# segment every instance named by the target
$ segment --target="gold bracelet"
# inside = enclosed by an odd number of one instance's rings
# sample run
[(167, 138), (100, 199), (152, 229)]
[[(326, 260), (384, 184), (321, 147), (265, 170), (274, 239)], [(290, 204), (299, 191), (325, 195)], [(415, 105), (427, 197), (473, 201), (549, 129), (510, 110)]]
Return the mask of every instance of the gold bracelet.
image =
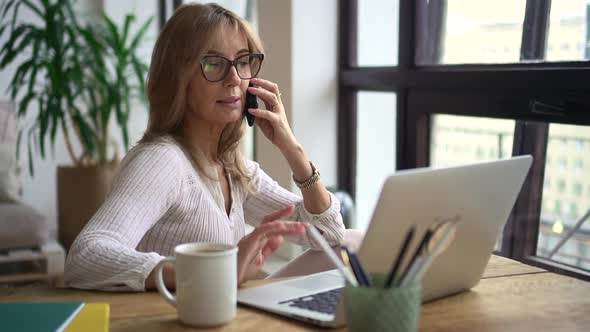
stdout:
[(310, 165), (312, 169), (312, 174), (309, 178), (302, 182), (299, 181), (295, 179), (294, 175), (292, 176), (293, 180), (297, 186), (301, 189), (307, 189), (309, 188), (317, 182), (320, 178), (320, 174), (313, 163), (310, 160)]

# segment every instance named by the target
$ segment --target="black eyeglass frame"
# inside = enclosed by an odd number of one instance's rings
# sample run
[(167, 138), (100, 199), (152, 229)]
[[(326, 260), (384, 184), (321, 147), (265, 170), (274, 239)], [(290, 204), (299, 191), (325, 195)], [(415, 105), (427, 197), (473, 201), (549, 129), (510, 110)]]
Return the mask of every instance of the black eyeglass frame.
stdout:
[[(238, 75), (242, 80), (247, 79), (255, 78), (258, 74), (262, 66), (262, 63), (264, 59), (264, 53), (248, 53), (239, 56), (233, 60), (231, 60), (223, 56), (219, 55), (207, 55), (201, 58), (200, 62), (201, 72), (203, 76), (207, 81), (212, 82), (218, 82), (224, 80), (227, 76), (232, 66), (235, 68)], [(205, 72), (203, 67), (204, 65), (203, 60), (207, 59), (212, 57), (221, 58), (226, 60), (231, 66), (227, 66), (225, 71), (219, 80), (211, 80), (206, 77)], [(237, 65), (240, 59), (247, 56), (257, 56), (260, 61), (260, 65), (256, 73), (255, 73), (250, 77), (242, 77), (239, 72)]]

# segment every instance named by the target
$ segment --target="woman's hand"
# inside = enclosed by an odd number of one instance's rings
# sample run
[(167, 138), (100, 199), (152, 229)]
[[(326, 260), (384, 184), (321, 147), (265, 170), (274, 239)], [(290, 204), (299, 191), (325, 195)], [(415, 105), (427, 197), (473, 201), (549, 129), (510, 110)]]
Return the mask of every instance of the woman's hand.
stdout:
[(254, 78), (250, 81), (257, 87), (249, 87), (248, 92), (259, 97), (265, 104), (266, 110), (258, 109), (249, 109), (248, 112), (256, 117), (255, 122), (267, 138), (282, 151), (297, 147), (298, 143), (289, 125), (280, 96), (280, 92), (277, 84), (260, 78)]
[(283, 221), (278, 219), (287, 217), (294, 212), (295, 207), (291, 205), (286, 208), (275, 212), (265, 217), (260, 225), (255, 228), (252, 232), (240, 240), (238, 244), (238, 285), (246, 281), (253, 278), (257, 275), (267, 258), (282, 244), (284, 235), (299, 235), (305, 233), (306, 229), (304, 224), (299, 222)]

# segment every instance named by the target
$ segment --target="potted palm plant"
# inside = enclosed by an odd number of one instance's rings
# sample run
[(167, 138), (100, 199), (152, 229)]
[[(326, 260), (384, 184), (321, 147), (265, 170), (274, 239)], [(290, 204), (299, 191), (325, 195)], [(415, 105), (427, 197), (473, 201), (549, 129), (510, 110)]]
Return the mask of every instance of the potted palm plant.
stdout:
[[(144, 78), (148, 67), (137, 55), (138, 46), (153, 18), (145, 21), (133, 36), (131, 32), (135, 16), (127, 15), (122, 26), (117, 26), (106, 14), (95, 24), (82, 25), (77, 20), (70, 0), (9, 0), (0, 6), (0, 36), (6, 32), (8, 41), (0, 50), (0, 70), (17, 60), (17, 55), (25, 55), (26, 59), (20, 63), (9, 85), (10, 96), (18, 102), (18, 113), (21, 118), (31, 111), (36, 113), (36, 121), (28, 128), (20, 128), (17, 150), (20, 150), (21, 139), (26, 138), (30, 173), (34, 175), (33, 153), (38, 153), (45, 159), (48, 142), (53, 150), (58, 130), (62, 133), (72, 165), (58, 167), (58, 220), (60, 242), (67, 248), (104, 199), (110, 188), (112, 178), (118, 166), (118, 146), (114, 143), (111, 120), (119, 127), (125, 151), (129, 144), (128, 123), (133, 99), (145, 101)], [(17, 21), (20, 6), (26, 8), (37, 16), (41, 24)]]

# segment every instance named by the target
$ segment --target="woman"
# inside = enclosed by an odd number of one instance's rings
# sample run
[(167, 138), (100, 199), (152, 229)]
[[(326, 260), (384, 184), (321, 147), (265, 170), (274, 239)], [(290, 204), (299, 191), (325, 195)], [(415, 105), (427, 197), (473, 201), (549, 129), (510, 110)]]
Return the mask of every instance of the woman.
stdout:
[[(239, 248), (238, 261), (238, 282), (242, 283), (256, 276), (265, 260), (282, 242), (284, 237), (319, 250), (319, 245), (310, 240), (302, 223), (286, 219), (308, 222), (318, 229), (331, 245), (339, 245), (343, 239), (344, 230), (337, 199), (325, 189), (317, 172), (289, 127), (277, 85), (261, 78), (256, 78), (264, 57), (261, 43), (245, 22), (229, 11), (217, 5), (190, 4), (179, 7), (163, 29), (154, 48), (148, 80), (148, 95), (151, 111), (147, 130), (140, 143), (129, 151), (122, 163), (111, 193), (71, 247), (66, 264), (65, 283), (72, 287), (109, 290), (143, 290), (155, 288), (153, 269), (163, 256), (172, 255), (174, 247), (181, 243), (202, 241), (237, 244)], [(261, 131), (281, 152), (289, 164), (295, 181), (301, 189), (302, 198), (282, 188), (260, 169), (259, 164), (244, 159), (238, 147), (244, 128), (243, 109), (247, 90), (264, 102), (266, 109), (249, 109)], [(164, 268), (164, 279), (168, 287), (174, 287), (174, 267), (170, 265)], [(245, 236), (245, 222), (255, 226), (255, 230)]]

